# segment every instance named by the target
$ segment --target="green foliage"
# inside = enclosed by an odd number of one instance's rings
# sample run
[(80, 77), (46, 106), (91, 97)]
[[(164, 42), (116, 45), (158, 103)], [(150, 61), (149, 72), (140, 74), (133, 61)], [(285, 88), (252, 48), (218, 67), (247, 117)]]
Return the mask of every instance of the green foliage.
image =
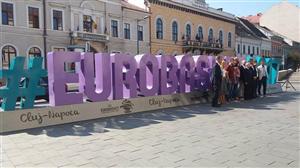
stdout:
[(290, 62), (293, 66), (294, 70), (296, 68), (299, 63), (300, 65), (300, 49), (293, 49), (295, 50), (291, 50), (288, 54), (288, 62)]

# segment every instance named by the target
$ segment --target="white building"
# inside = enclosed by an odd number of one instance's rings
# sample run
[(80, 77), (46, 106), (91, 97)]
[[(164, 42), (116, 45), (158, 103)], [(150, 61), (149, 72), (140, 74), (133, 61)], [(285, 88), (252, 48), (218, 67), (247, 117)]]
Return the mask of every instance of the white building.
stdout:
[(256, 30), (255, 26), (246, 20), (241, 18), (237, 18), (238, 22), (236, 26), (236, 50), (235, 50), (237, 55), (253, 55), (270, 56), (271, 52), (271, 40), (257, 29)]

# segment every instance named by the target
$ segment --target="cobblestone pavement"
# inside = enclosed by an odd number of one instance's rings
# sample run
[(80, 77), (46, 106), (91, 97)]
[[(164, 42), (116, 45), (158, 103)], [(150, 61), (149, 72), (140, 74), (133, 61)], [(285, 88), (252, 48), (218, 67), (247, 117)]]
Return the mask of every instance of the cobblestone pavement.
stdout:
[(213, 109), (208, 105), (197, 105), (118, 117), (90, 121), (72, 124), (36, 129), (9, 134), (1, 135), (1, 167), (124, 167), (299, 167), (299, 108), (300, 92), (290, 92), (270, 96), (247, 102), (234, 103), (218, 109)]

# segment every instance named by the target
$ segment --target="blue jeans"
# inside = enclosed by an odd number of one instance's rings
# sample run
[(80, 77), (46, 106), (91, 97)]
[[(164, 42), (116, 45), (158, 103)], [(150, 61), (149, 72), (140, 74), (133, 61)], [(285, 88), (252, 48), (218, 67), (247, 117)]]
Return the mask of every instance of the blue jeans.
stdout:
[(238, 84), (231, 83), (229, 87), (229, 98), (231, 99), (235, 99), (237, 97), (238, 85)]

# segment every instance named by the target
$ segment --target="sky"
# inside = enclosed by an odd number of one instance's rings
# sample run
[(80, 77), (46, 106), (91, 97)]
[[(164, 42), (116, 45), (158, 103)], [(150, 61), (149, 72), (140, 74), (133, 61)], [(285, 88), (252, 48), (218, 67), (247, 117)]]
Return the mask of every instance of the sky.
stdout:
[[(223, 8), (224, 11), (231, 13), (237, 16), (243, 16), (254, 15), (261, 12), (262, 13), (273, 5), (282, 1), (283, 0), (206, 0), (206, 3), (208, 3), (210, 7), (217, 8)], [(141, 6), (143, 5), (144, 0), (128, 0), (132, 3)], [(298, 6), (299, 8), (300, 4), (300, 0), (287, 0), (290, 2)]]

